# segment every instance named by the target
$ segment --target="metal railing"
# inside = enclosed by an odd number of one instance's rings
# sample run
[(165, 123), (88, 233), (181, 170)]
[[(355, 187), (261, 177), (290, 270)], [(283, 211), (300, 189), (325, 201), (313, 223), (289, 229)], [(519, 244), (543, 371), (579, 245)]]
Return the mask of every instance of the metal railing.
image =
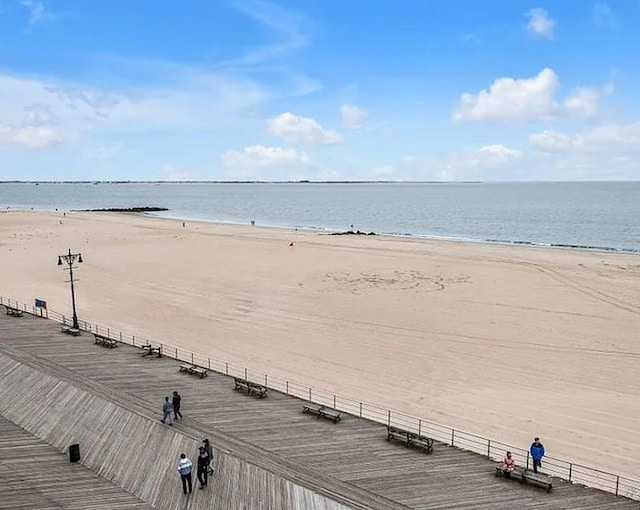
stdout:
[[(396, 427), (431, 438), (444, 444), (485, 456), (493, 460), (501, 460), (506, 451), (511, 451), (518, 465), (529, 468), (533, 463), (527, 450), (410, 415), (307, 386), (293, 381), (244, 368), (184, 349), (85, 321), (79, 320), (80, 329), (87, 332), (97, 334), (137, 347), (153, 345), (159, 348), (162, 355), (229, 376), (242, 378), (288, 395), (331, 407), (346, 413), (382, 424)], [(640, 501), (640, 481), (545, 455), (544, 473), (573, 483), (580, 484), (632, 499)], [(70, 317), (51, 310), (42, 309), (0, 296), (0, 305), (7, 305), (37, 316), (51, 319), (66, 325), (72, 324)]]

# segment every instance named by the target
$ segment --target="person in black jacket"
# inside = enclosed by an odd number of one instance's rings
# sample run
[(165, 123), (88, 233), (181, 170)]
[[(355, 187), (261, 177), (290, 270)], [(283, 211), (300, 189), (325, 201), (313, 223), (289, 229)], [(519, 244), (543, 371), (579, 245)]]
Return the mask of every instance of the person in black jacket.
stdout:
[(212, 475), (214, 471), (213, 467), (211, 465), (213, 462), (213, 451), (212, 447), (208, 438), (204, 438), (206, 439), (203, 439), (203, 447), (205, 450), (209, 460), (208, 475)]
[(176, 390), (175, 392), (174, 390), (172, 400), (174, 415), (174, 419), (178, 420), (178, 416), (181, 420), (183, 416), (180, 411), (181, 403), (181, 397)]
[(209, 461), (210, 461), (209, 457), (204, 447), (200, 447), (199, 450), (200, 451), (197, 462), (197, 477), (200, 483), (200, 490), (207, 486), (208, 476)]

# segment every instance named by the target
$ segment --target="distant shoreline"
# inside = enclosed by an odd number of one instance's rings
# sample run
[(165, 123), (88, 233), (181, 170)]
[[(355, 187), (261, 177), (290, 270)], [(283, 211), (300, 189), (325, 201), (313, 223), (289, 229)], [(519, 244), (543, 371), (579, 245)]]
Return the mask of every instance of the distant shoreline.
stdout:
[[(449, 237), (423, 234), (363, 231), (339, 230), (321, 227), (263, 224), (251, 225), (250, 221), (226, 221), (201, 218), (175, 216), (163, 214), (171, 210), (165, 207), (152, 207), (144, 206), (140, 207), (67, 210), (71, 212), (88, 213), (103, 212), (140, 215), (145, 217), (180, 222), (192, 222), (234, 226), (245, 226), (249, 228), (261, 228), (312, 232), (327, 235), (350, 235), (366, 237), (370, 236), (388, 238), (423, 240), (428, 241), (493, 245), (532, 248), (574, 250), (587, 252), (632, 255), (640, 255), (640, 249), (623, 248), (565, 243), (547, 243), (524, 240), (479, 239), (458, 237)], [(13, 208), (9, 209), (0, 209), (0, 213), (14, 212), (28, 212), (28, 208)], [(45, 209), (37, 209), (30, 212), (57, 212), (57, 210)]]

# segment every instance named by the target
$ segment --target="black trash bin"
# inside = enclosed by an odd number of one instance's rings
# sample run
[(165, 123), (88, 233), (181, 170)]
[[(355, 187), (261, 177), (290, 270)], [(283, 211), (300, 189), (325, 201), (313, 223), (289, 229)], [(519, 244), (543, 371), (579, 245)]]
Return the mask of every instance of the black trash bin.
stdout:
[(69, 448), (69, 459), (71, 463), (79, 462), (80, 460), (80, 448), (79, 444), (71, 444)]

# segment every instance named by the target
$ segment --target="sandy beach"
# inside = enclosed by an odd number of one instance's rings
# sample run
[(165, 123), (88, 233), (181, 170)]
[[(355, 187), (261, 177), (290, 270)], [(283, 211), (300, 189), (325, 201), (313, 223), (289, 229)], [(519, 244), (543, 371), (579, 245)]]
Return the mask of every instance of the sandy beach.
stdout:
[(630, 255), (370, 236), (333, 236), (321, 233), (189, 222), (185, 222), (117, 213), (0, 212), (0, 295), (32, 304), (34, 298), (46, 299), (50, 308), (68, 314), (71, 308), (66, 273), (57, 266), (57, 256), (67, 251), (82, 252), (84, 263), (78, 268), (77, 296), (79, 317), (205, 354), (218, 359), (417, 416), (524, 448), (539, 434), (549, 455), (640, 479), (640, 438), (640, 256)]

